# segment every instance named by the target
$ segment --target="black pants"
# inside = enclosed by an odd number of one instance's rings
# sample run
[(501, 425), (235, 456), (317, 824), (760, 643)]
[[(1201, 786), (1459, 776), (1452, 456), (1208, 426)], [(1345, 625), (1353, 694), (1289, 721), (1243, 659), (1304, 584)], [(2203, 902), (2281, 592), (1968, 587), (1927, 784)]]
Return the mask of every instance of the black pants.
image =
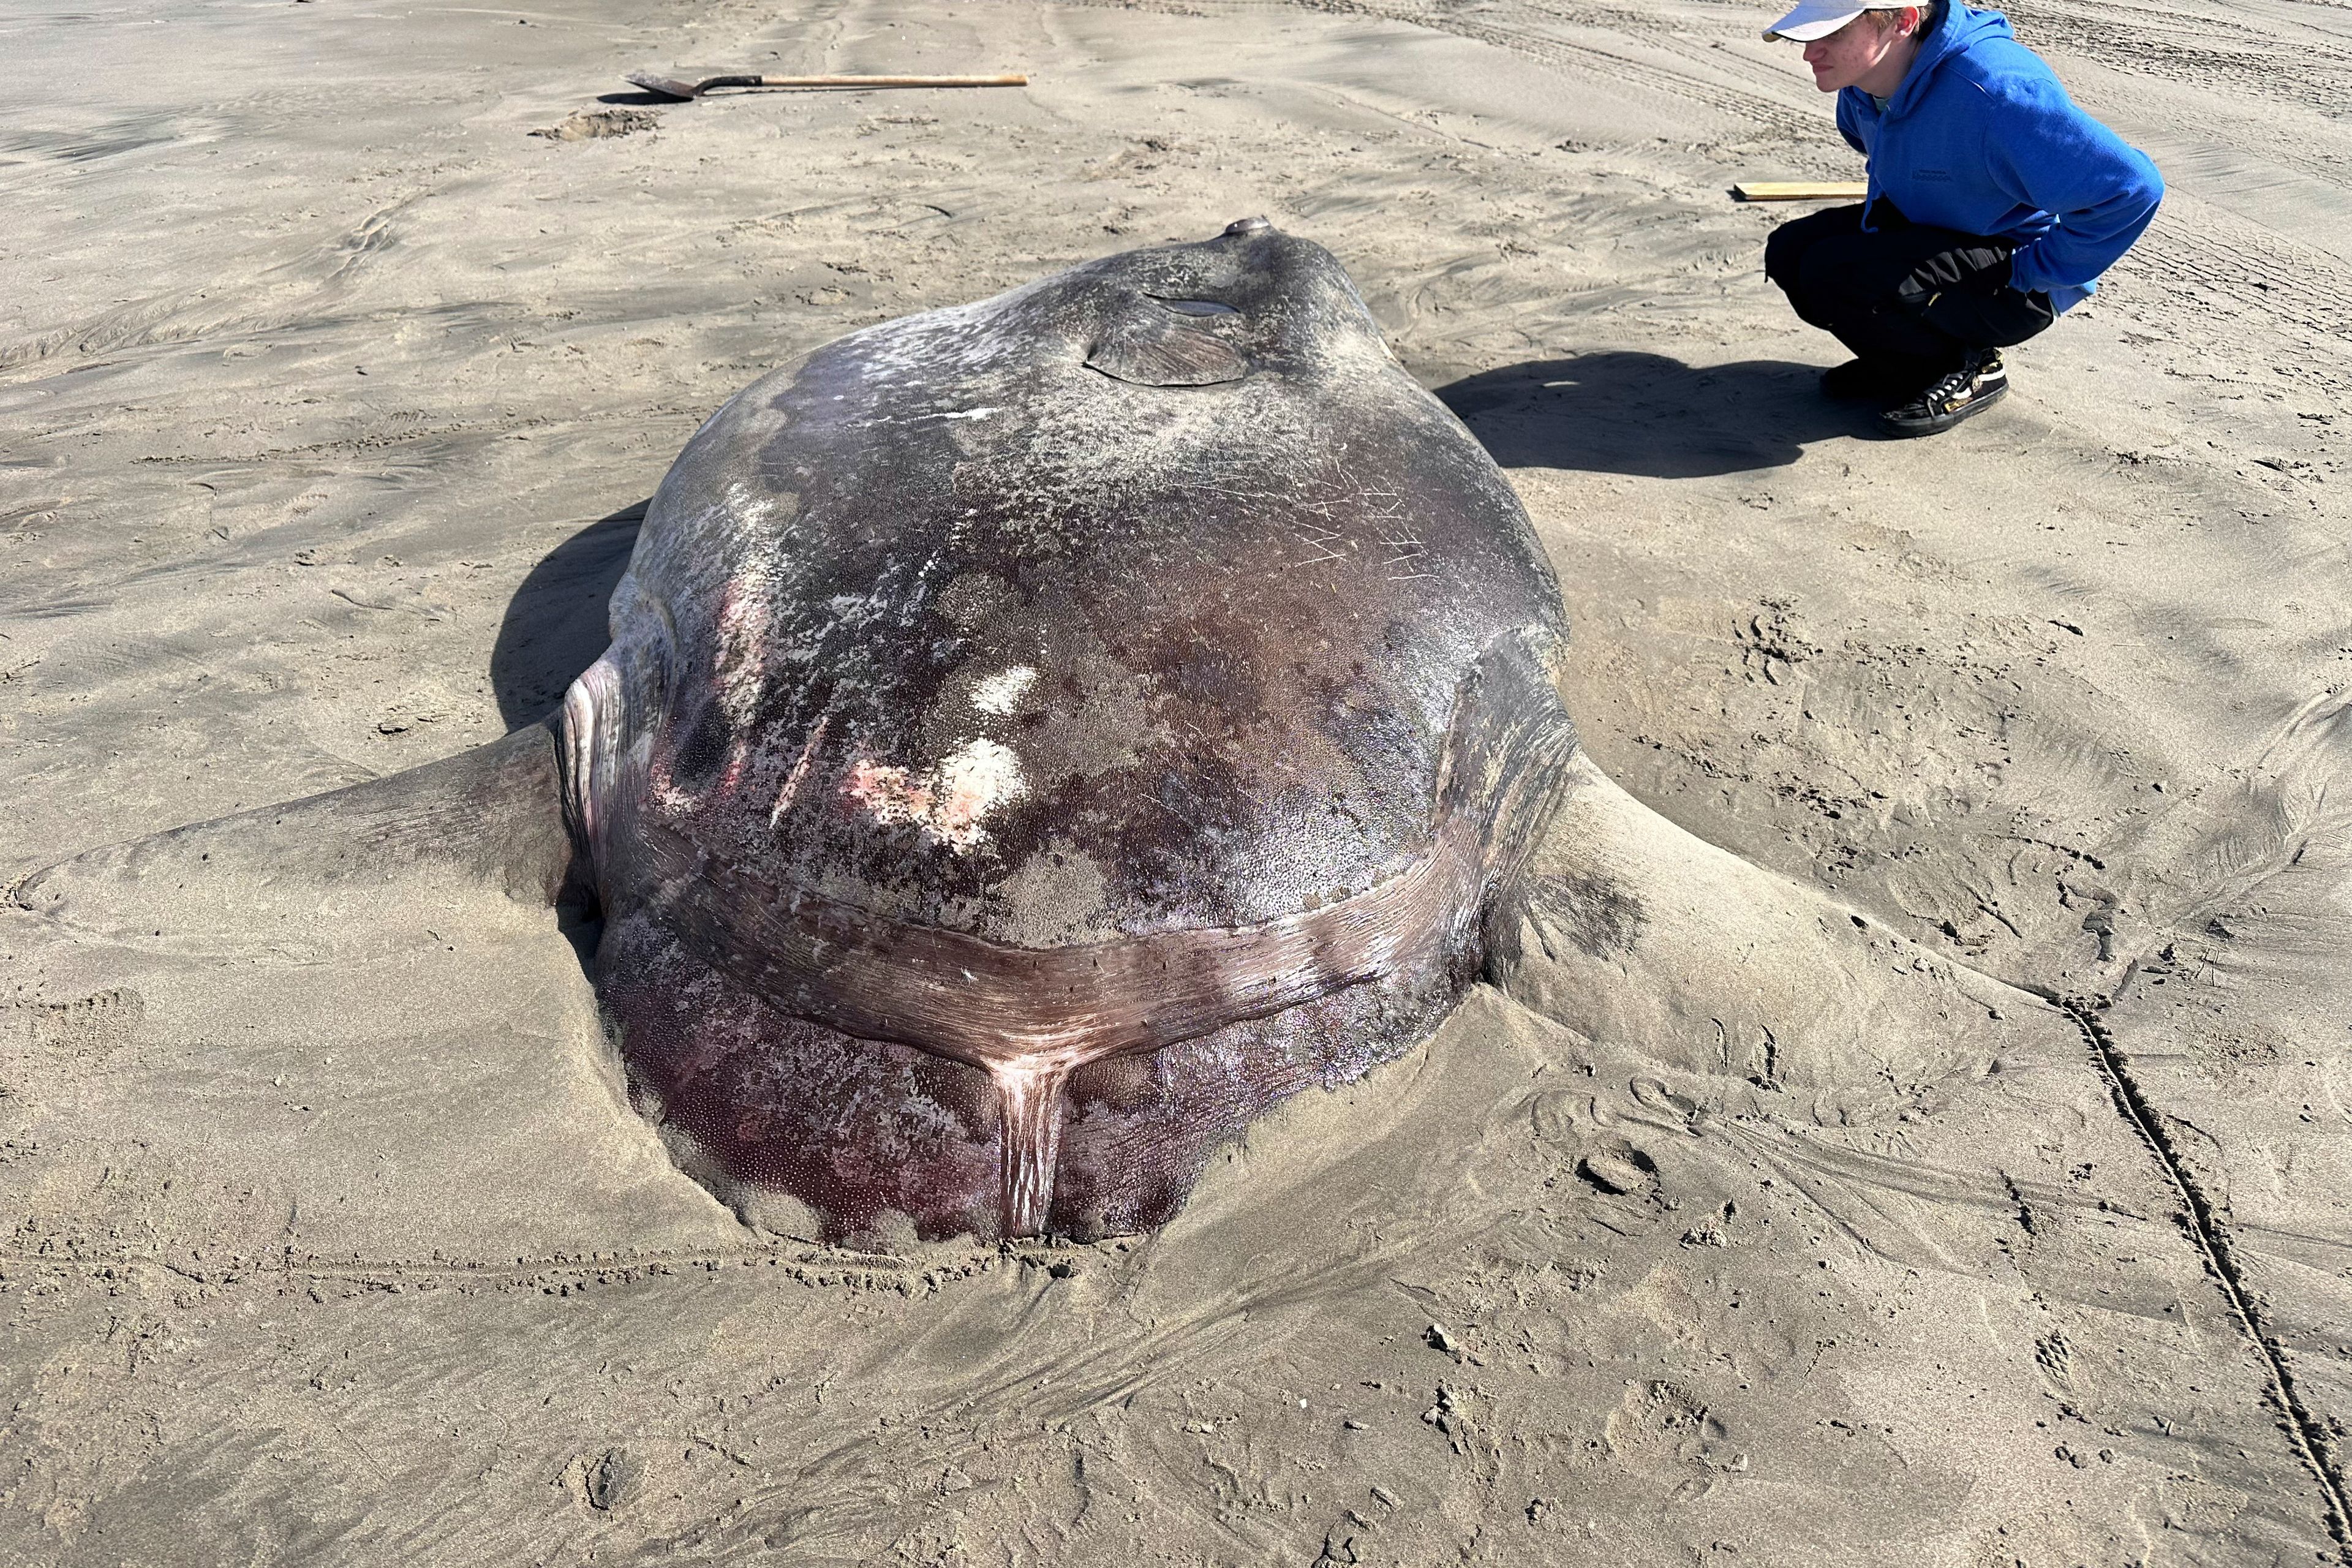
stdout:
[(2011, 242), (1911, 223), (1884, 197), (1876, 204), (1874, 232), (1862, 229), (1863, 205), (1829, 209), (1786, 223), (1773, 232), (1766, 247), (1765, 270), (1802, 320), (1834, 334), (1856, 357), (1931, 378), (1956, 365), (1966, 350), (2011, 346), (2053, 325), (2056, 316), (2046, 293), (1988, 287), (1987, 271), (2006, 272)]

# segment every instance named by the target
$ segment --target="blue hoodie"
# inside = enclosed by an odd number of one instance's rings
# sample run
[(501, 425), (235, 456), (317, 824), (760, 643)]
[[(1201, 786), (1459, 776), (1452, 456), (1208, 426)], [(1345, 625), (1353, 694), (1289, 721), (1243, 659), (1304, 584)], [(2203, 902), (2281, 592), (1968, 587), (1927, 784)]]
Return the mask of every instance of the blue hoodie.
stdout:
[(1899, 89), (1882, 111), (1869, 93), (1850, 86), (1838, 94), (1837, 124), (1848, 142), (1866, 155), (1870, 199), (1885, 195), (1913, 222), (2014, 241), (2012, 286), (2026, 292), (2045, 291), (2061, 312), (2089, 296), (2098, 277), (2126, 252), (2150, 223), (2164, 190), (2154, 163), (2075, 106), (2045, 63), (2016, 40), (2006, 16), (1947, 0)]

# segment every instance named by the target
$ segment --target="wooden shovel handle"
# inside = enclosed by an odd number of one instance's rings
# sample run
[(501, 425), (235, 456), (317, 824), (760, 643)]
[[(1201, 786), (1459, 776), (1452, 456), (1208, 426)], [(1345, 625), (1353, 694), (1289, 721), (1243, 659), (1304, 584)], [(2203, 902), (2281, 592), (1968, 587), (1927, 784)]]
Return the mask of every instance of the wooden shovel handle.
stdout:
[(745, 84), (767, 88), (961, 88), (1026, 86), (1027, 79), (1024, 74), (932, 76), (860, 76), (849, 75), (788, 77), (764, 76), (745, 79)]
[(1866, 182), (1747, 182), (1735, 184), (1731, 191), (1737, 200), (1749, 202), (1832, 200), (1858, 201), (1867, 196)]

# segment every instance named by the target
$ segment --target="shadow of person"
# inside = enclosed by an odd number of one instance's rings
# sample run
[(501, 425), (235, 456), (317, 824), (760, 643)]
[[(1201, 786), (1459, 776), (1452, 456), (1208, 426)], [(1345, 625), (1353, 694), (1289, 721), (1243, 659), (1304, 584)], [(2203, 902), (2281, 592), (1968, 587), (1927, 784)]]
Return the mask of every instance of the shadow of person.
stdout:
[(1542, 467), (1675, 479), (1701, 478), (1785, 466), (1799, 458), (1808, 443), (1834, 437), (1874, 434), (1869, 409), (1831, 403), (1818, 389), (1819, 366), (1758, 360), (1699, 368), (1646, 352), (1607, 352), (1572, 358), (1528, 362), (1476, 374), (1434, 390), (1505, 468)]
[(509, 601), (490, 658), (490, 676), (502, 719), (511, 731), (539, 721), (553, 710), (572, 682), (608, 646), (607, 603), (630, 558), (648, 502), (641, 501), (605, 516), (565, 540), (532, 568)]

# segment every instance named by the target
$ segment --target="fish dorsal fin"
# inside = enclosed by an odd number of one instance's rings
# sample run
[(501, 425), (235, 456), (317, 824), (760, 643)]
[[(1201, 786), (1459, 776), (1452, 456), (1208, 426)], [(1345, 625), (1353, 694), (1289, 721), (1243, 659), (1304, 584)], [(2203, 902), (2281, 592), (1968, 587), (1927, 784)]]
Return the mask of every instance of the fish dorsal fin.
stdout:
[(1226, 307), (1212, 307), (1216, 314), (1200, 314), (1187, 308), (1210, 302), (1149, 299), (1110, 324), (1085, 359), (1089, 367), (1120, 381), (1149, 386), (1200, 386), (1240, 380), (1251, 368), (1244, 353), (1207, 322), (1236, 314)]

